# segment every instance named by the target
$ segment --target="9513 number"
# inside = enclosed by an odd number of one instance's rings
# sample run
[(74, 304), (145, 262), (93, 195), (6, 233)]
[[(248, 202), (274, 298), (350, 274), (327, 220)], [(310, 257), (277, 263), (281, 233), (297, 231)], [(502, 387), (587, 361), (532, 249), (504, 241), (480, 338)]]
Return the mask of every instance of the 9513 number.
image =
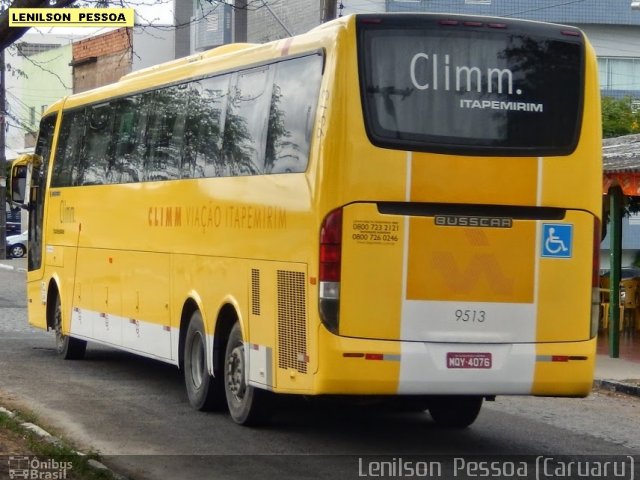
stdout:
[(483, 310), (477, 310), (469, 309), (471, 310), (456, 309), (455, 312), (456, 321), (469, 322), (474, 322), (481, 323), (485, 321), (486, 317), (486, 312)]

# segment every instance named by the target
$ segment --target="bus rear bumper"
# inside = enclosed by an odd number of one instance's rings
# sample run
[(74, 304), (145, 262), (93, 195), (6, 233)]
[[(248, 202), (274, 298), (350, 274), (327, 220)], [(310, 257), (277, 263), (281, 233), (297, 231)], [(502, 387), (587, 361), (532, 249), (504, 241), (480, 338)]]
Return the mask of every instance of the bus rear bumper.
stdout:
[(320, 336), (319, 368), (315, 376), (314, 393), (321, 394), (392, 395), (501, 395), (586, 396), (592, 389), (595, 360), (595, 339), (577, 342), (552, 343), (476, 344), (389, 341), (360, 339), (335, 336), (325, 331)]

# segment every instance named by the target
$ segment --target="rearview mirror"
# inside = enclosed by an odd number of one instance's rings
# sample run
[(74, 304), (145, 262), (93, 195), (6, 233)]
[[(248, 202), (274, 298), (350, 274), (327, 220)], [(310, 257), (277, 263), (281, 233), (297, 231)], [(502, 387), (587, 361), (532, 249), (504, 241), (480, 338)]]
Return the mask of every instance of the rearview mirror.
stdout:
[(25, 199), (26, 189), (27, 165), (19, 165), (13, 167), (11, 172), (10, 193), (10, 197), (11, 201), (16, 203), (23, 204)]
[(34, 168), (39, 168), (42, 163), (42, 157), (36, 154), (22, 154), (12, 163), (8, 185), (9, 187), (9, 197), (11, 202), (25, 208), (29, 202), (29, 188)]

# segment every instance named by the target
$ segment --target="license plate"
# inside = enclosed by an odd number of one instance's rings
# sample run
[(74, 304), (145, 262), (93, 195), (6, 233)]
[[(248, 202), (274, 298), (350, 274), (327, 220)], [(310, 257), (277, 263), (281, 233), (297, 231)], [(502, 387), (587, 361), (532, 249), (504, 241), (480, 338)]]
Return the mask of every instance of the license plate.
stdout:
[(485, 352), (447, 352), (446, 360), (447, 364), (447, 368), (481, 369), (490, 369), (492, 366), (492, 354)]

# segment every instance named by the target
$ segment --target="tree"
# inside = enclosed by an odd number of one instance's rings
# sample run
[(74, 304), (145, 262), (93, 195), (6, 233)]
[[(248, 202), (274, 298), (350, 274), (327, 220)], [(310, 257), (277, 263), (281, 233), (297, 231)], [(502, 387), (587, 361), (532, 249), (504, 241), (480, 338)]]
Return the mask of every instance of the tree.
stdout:
[[(20, 38), (28, 31), (28, 28), (16, 27), (9, 27), (9, 11), (6, 7), (0, 16), (0, 49), (3, 50)], [(14, 0), (7, 6), (10, 8), (60, 8), (67, 7), (73, 4), (77, 0)]]
[(602, 113), (603, 135), (606, 138), (636, 133), (640, 133), (640, 110), (633, 111), (630, 98), (617, 99), (606, 96), (602, 98)]

